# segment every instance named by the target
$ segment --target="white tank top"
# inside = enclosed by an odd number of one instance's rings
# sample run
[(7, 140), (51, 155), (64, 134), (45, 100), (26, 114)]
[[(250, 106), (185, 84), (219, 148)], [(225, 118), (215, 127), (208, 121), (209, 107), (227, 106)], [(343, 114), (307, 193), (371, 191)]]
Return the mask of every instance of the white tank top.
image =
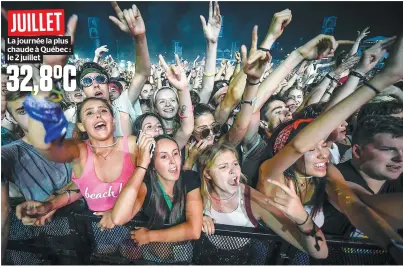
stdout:
[[(321, 228), (323, 226), (325, 217), (324, 216), (323, 209), (321, 206), (320, 208), (316, 214), (315, 217), (312, 218), (313, 222), (315, 223), (317, 227)], [(311, 214), (313, 207), (312, 205), (305, 205), (304, 208), (305, 209), (307, 213)]]
[(215, 220), (217, 224), (222, 224), (235, 226), (248, 227), (255, 227), (249, 219), (244, 208), (244, 200), (243, 196), (241, 192), (241, 185), (240, 183), (238, 190), (238, 206), (236, 210), (232, 212), (227, 213), (217, 212), (211, 205), (211, 210), (209, 211), (205, 211), (205, 214), (209, 216)]

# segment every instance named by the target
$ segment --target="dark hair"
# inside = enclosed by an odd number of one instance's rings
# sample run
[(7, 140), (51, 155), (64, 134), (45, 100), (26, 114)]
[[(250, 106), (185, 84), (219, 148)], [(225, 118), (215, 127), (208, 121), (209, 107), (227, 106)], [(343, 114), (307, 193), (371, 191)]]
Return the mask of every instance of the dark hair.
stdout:
[(194, 106), (194, 119), (198, 118), (200, 116), (210, 113), (214, 116), (214, 112), (208, 105), (201, 103), (199, 103)]
[(151, 100), (149, 99), (139, 99), (139, 101), (140, 105), (144, 104), (151, 108)]
[[(327, 178), (312, 177), (311, 180), (315, 187), (315, 190), (310, 202), (313, 205), (312, 216), (315, 216), (320, 209), (326, 197), (326, 193), (325, 189), (327, 181)], [(277, 138), (281, 131), (286, 127), (295, 123), (299, 119), (295, 119), (281, 124), (275, 129), (271, 138), (273, 142), (271, 143), (274, 145)], [(304, 122), (299, 124), (297, 128), (292, 130), (285, 143), (286, 145), (297, 136), (303, 128), (304, 128), (310, 123)], [(295, 174), (296, 168), (296, 163), (292, 164), (284, 173), (284, 177), (288, 180), (290, 179), (296, 182), (297, 178)], [(299, 191), (298, 183), (295, 183), (297, 193), (302, 201), (301, 194), (300, 189)], [(304, 158), (302, 158), (304, 161), (305, 173), (306, 167)], [(274, 156), (274, 149), (273, 154)]]
[[(173, 206), (170, 212), (166, 205), (162, 191), (159, 185), (158, 180), (157, 174), (154, 167), (155, 155), (154, 156), (147, 171), (147, 176), (146, 180), (150, 181), (152, 193), (150, 199), (149, 205), (151, 209), (149, 210), (153, 213), (149, 215), (149, 229), (162, 229), (167, 219), (170, 226), (173, 226), (185, 221), (186, 197), (186, 190), (184, 186), (182, 178), (182, 173), (179, 178), (176, 182), (175, 181), (173, 194), (174, 194)], [(174, 139), (167, 135), (160, 135), (154, 138), (157, 144), (161, 139), (167, 139), (173, 142), (179, 147), (177, 143)]]
[(261, 120), (265, 120), (266, 118), (266, 114), (269, 108), (270, 103), (274, 102), (275, 101), (281, 101), (285, 103), (285, 99), (277, 95), (273, 95), (265, 102), (260, 111), (260, 116)]
[[(162, 126), (163, 126), (162, 119), (159, 115), (151, 112), (147, 112), (137, 117), (133, 125), (133, 135), (138, 136), (143, 124), (144, 120), (149, 116), (155, 117), (159, 122)], [(163, 128), (164, 133), (165, 135), (165, 129)]]
[(357, 116), (357, 121), (361, 121), (364, 117), (374, 115), (382, 116), (386, 116), (396, 114), (403, 112), (403, 103), (402, 103), (395, 101), (389, 101), (385, 102), (373, 103), (368, 103), (362, 106)]
[(83, 75), (86, 70), (86, 69), (93, 68), (98, 70), (99, 72), (107, 77), (107, 83), (109, 83), (109, 80), (110, 78), (106, 70), (101, 66), (97, 63), (93, 62), (85, 62), (82, 66), (81, 71), (77, 77), (79, 77), (78, 84), (81, 89), (83, 88), (80, 81), (84, 75)]
[[(7, 90), (5, 94), (7, 103), (10, 102), (18, 100), (16, 99), (24, 98), (28, 96), (30, 92), (26, 91), (9, 91)], [(12, 115), (11, 111), (9, 109), (8, 105), (6, 105), (6, 108), (8, 112)]]
[(122, 83), (121, 85), (120, 81), (115, 78), (112, 78), (109, 80), (108, 87), (110, 83), (114, 83), (115, 84), (119, 87), (120, 93), (122, 93), (124, 89)]
[(192, 105), (196, 105), (196, 104), (200, 103), (200, 97), (198, 93), (194, 90), (191, 90), (190, 93)]
[(301, 111), (294, 114), (294, 119), (299, 119), (316, 118), (324, 112), (327, 102), (318, 102), (305, 107)]
[[(113, 118), (114, 116), (113, 110), (111, 106), (105, 99), (93, 97), (89, 97), (89, 98), (84, 99), (84, 101), (77, 105), (76, 120), (77, 123), (81, 123), (82, 121), (81, 115), (81, 111), (85, 104), (89, 101), (90, 101), (94, 100), (103, 102), (104, 105), (105, 103)], [(84, 140), (88, 139), (88, 137), (87, 133), (83, 132), (81, 132), (77, 126), (76, 124), (76, 131), (77, 135), (80, 140)]]
[(374, 138), (377, 134), (385, 133), (386, 134), (391, 134), (393, 138), (402, 137), (403, 135), (403, 119), (399, 119), (395, 117), (391, 116), (385, 116), (371, 115), (373, 116), (368, 116), (359, 121), (358, 122), (356, 130), (353, 133), (352, 140), (353, 144), (357, 144), (361, 146), (364, 146), (372, 142)]
[[(214, 96), (220, 89), (224, 87), (224, 83), (225, 84), (229, 85), (229, 81), (227, 80), (217, 80), (219, 81), (215, 81), (214, 84), (212, 93), (211, 93), (209, 102), (213, 101), (214, 100)], [(212, 103), (215, 105), (216, 105), (216, 103)]]

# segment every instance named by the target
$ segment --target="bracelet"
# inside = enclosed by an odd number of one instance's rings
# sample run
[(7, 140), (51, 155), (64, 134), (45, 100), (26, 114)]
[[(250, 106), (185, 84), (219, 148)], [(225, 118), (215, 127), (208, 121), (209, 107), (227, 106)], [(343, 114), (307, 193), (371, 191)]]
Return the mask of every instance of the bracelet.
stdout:
[(66, 205), (70, 204), (71, 198), (70, 192), (67, 190), (66, 193), (68, 197), (68, 200)]
[(342, 84), (339, 80), (333, 77), (328, 73), (325, 77), (328, 78), (333, 81), (337, 83), (338, 86), (341, 86)]
[(217, 74), (213, 73), (209, 74), (203, 73), (203, 76), (206, 77), (213, 77)]
[(325, 95), (326, 93), (330, 95), (330, 96), (334, 93), (332, 93), (327, 90), (325, 91)]
[(313, 227), (311, 231), (307, 232), (302, 231), (299, 227), (298, 229), (299, 231), (306, 236), (310, 236), (314, 238), (315, 240), (315, 244), (314, 246), (317, 251), (320, 251), (319, 241), (323, 241), (322, 237), (316, 235), (317, 231), (317, 227), (315, 223), (313, 221)]
[(266, 52), (270, 52), (270, 49), (265, 48), (261, 47), (258, 48), (258, 49), (263, 51)]
[(259, 79), (259, 82), (255, 83), (252, 83), (246, 79), (246, 82), (250, 85), (254, 85), (252, 86), (259, 85), (261, 83)]
[(367, 80), (364, 80), (363, 83), (364, 85), (370, 88), (376, 92), (376, 94), (380, 94), (381, 92), (381, 91), (377, 89), (377, 88), (370, 84), (369, 84)]
[(137, 165), (136, 168), (141, 168), (145, 170), (146, 172), (147, 170), (147, 169), (141, 166)]
[(355, 71), (351, 71), (350, 74), (352, 76), (358, 77), (358, 78), (362, 80), (366, 80), (365, 76), (360, 73)]
[(307, 215), (307, 216), (304, 222), (300, 224), (296, 223), (297, 226), (301, 226), (305, 224), (308, 220), (310, 215), (309, 214), (308, 212)]

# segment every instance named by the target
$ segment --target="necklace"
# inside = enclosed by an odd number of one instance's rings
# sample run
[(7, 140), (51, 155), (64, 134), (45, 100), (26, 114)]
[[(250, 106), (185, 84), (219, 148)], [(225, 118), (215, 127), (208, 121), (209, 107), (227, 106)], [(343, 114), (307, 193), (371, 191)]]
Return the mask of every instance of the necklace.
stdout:
[(210, 194), (210, 197), (214, 200), (219, 203), (222, 201), (226, 201), (227, 202), (231, 200), (235, 195), (238, 191), (236, 192), (230, 197), (226, 199), (223, 199), (217, 198)]
[[(101, 157), (102, 157), (105, 161), (107, 157), (113, 152), (115, 147), (113, 147), (111, 151), (106, 155), (104, 156), (100, 154), (99, 154), (96, 152), (95, 151), (93, 148), (91, 149), (94, 154)], [(108, 147), (113, 146), (117, 144), (117, 142), (112, 145), (108, 146), (105, 147)], [(99, 148), (101, 148), (100, 146)]]
[(112, 144), (111, 145), (97, 146), (92, 145), (90, 141), (89, 144), (92, 148), (106, 148), (114, 146), (118, 143), (118, 141), (115, 137), (114, 139), (117, 140)]

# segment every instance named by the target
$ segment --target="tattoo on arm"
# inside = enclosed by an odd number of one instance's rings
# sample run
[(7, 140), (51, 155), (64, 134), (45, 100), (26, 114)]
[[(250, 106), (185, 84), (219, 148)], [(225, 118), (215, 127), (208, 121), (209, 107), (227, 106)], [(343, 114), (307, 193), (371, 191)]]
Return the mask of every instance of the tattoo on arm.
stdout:
[(185, 116), (184, 115), (186, 111), (186, 107), (187, 109), (186, 105), (182, 105), (180, 112), (181, 116)]

